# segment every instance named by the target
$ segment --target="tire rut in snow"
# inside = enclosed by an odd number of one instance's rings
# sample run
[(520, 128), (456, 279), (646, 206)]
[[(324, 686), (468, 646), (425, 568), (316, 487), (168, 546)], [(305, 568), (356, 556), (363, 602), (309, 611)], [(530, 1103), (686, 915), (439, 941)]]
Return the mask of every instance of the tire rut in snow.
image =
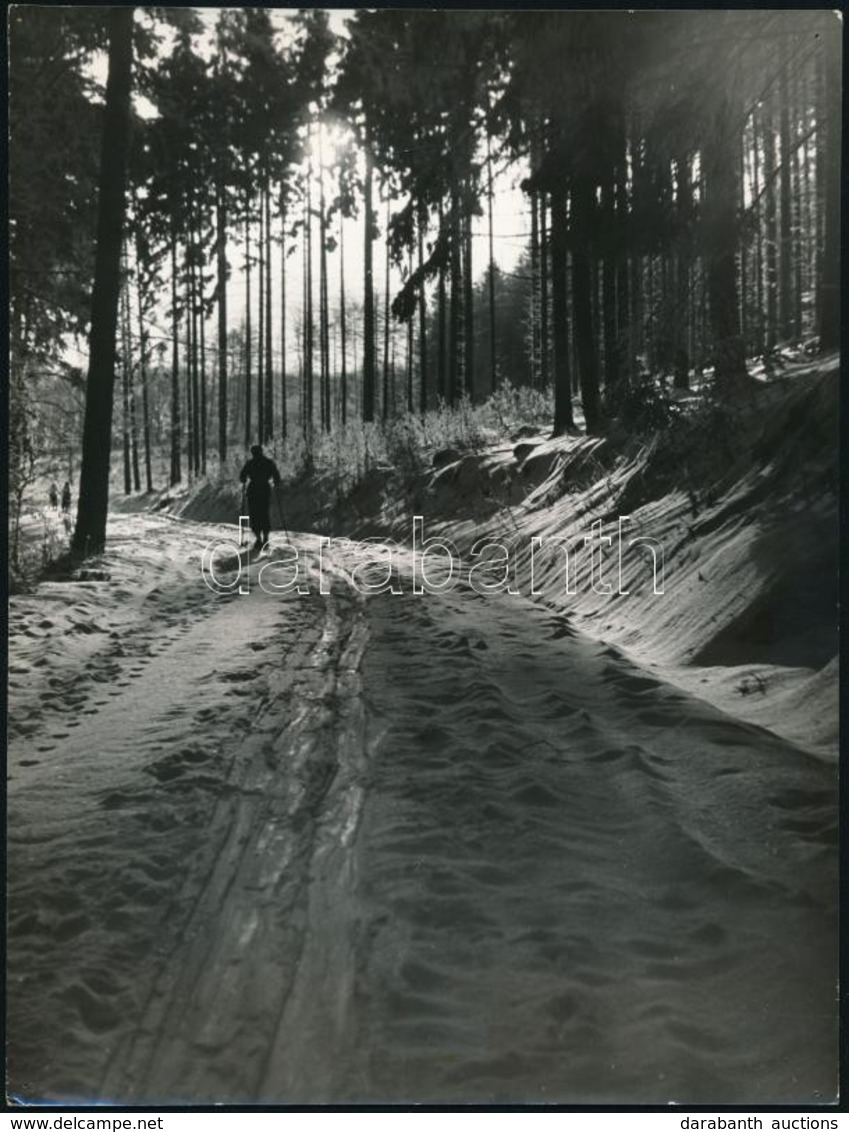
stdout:
[[(329, 679), (350, 618), (343, 602), (334, 628), (325, 621), (324, 603), (270, 599), (259, 590), (248, 598), (214, 598), (197, 582), (193, 591), (181, 576), (142, 597), (144, 615), (86, 657), (83, 676), (109, 676), (96, 711), (79, 711), (77, 728), (56, 736), (49, 752), (27, 759), (28, 736), (13, 740), (9, 811), (9, 1088), (23, 1098), (107, 1099), (147, 1093), (152, 1102), (163, 1098), (159, 1085), (176, 1095), (185, 1085), (180, 1071), (152, 1063), (149, 1081), (135, 1072), (145, 1068), (144, 1029), (173, 993), (176, 963), (190, 986), (198, 973), (185, 967), (186, 953), (201, 954), (199, 935), (215, 936), (217, 915), (228, 915), (226, 876), (233, 863), (226, 853), (246, 853), (239, 873), (230, 878), (236, 889), (244, 880), (248, 903), (276, 880), (261, 873), (275, 857), (275, 820), (291, 826), (293, 867), (302, 867), (306, 853), (293, 845), (309, 832), (308, 816), (333, 778), (332, 743), (322, 737), (335, 716)], [(186, 1016), (173, 1009), (163, 1025), (173, 1028), (173, 1050), (202, 1028), (202, 984), (196, 997), (180, 1000)], [(214, 1071), (199, 1085), (202, 1095), (239, 1091), (243, 1079)], [(266, 814), (266, 844), (258, 844), (248, 829), (255, 813)], [(215, 1061), (203, 1047), (215, 1041), (201, 1036), (192, 1054), (202, 1065)], [(246, 1075), (254, 1092), (261, 1069), (245, 1057)], [(285, 854), (278, 866), (282, 890), (291, 882)], [(289, 761), (287, 729), (301, 745)], [(59, 672), (60, 691), (75, 684)], [(137, 656), (150, 650), (150, 663), (138, 665)]]
[[(257, 712), (255, 728), (238, 744), (226, 790), (217, 801), (204, 833), (208, 849), (188, 876), (178, 899), (184, 911), (181, 928), (152, 985), (141, 1017), (116, 1052), (102, 1086), (103, 1095), (138, 1101), (257, 1101), (266, 1075), (286, 1091), (286, 1075), (299, 1072), (293, 1061), (292, 1036), (303, 1046), (306, 1018), (316, 1019), (315, 988), (339, 989), (344, 983), (343, 963), (336, 963), (336, 979), (328, 968), (338, 925), (337, 897), (344, 894), (344, 846), (357, 819), (361, 738), (357, 725), (356, 670), (365, 630), (354, 600), (334, 596), (286, 603), (285, 635), (276, 654), (280, 666), (269, 679), (268, 695)], [(316, 1035), (326, 1056), (330, 1033)]]

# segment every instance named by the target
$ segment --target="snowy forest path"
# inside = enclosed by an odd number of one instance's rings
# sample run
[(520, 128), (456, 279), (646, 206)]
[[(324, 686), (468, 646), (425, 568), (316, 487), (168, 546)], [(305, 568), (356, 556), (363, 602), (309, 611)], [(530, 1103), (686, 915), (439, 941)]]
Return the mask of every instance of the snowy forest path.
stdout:
[[(176, 568), (168, 522), (133, 519), (118, 528), (148, 539), (139, 584), (124, 590), (125, 623), (114, 638), (79, 611), (86, 649), (67, 663), (51, 653), (42, 676), (64, 710), (10, 728), (9, 879), (9, 1082), (18, 1096), (107, 1100), (119, 1103), (421, 1101), (735, 1101), (829, 1099), (834, 1089), (834, 783), (831, 769), (765, 732), (738, 722), (635, 667), (615, 650), (578, 633), (566, 618), (520, 597), (478, 594), (462, 585), (445, 594), (414, 594), (402, 563), (398, 593), (365, 597), (351, 581), (352, 557), (344, 548), (325, 556), (326, 595), (316, 585), (316, 538), (297, 536), (314, 581), (308, 594), (212, 595), (201, 583), (198, 553)], [(25, 633), (38, 611), (34, 598), (17, 624), (19, 668), (34, 664)], [(210, 532), (184, 523), (180, 534), (199, 549)], [(33, 678), (16, 692), (22, 705), (39, 690)]]
[[(22, 1097), (88, 1097), (181, 1101), (206, 1096), (255, 1096), (262, 1057), (275, 1036), (279, 1012), (293, 986), (303, 941), (300, 929), (316, 826), (334, 822), (344, 837), (358, 794), (344, 785), (351, 776), (335, 762), (346, 745), (336, 726), (352, 705), (355, 727), (359, 700), (344, 686), (355, 677), (364, 637), (352, 590), (324, 597), (271, 597), (255, 584), (249, 595), (211, 593), (200, 574), (201, 528), (185, 524), (177, 541), (172, 523), (123, 519), (116, 524), (120, 533), (146, 534), (129, 549), (135, 579), (115, 578), (105, 589), (120, 596), (111, 617), (96, 605), (97, 580), (46, 594), (63, 600), (64, 619), (36, 618), (36, 599), (22, 604), (16, 627), (20, 633), (19, 706), (11, 732), (9, 791), (11, 1025), (17, 1037), (10, 1057), (14, 1091)], [(187, 563), (174, 552), (191, 532), (197, 546)], [(73, 648), (50, 650), (58, 628), (64, 629)], [(47, 656), (48, 669), (36, 672), (36, 652)], [(157, 550), (171, 571), (152, 569)], [(215, 1062), (221, 1048), (229, 1067), (224, 1074)]]
[(361, 923), (366, 925), (360, 1048), (369, 1050), (365, 1092), (350, 1081), (347, 1093), (396, 1100), (433, 1097), (446, 1101), (644, 1103), (822, 1099), (836, 1094), (835, 772), (766, 732), (733, 719), (634, 665), (615, 649), (575, 630), (568, 618), (518, 596), (482, 595), (462, 585), (446, 595), (413, 595), (407, 578), (403, 593), (369, 601), (370, 643), (362, 666), (369, 724), (383, 733), (370, 758), (370, 777), (356, 849)]

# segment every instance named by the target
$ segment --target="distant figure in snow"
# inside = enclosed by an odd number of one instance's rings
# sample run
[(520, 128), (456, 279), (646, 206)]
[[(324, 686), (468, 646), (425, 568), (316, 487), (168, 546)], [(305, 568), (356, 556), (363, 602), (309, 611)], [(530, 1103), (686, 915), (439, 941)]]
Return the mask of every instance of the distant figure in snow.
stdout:
[(63, 513), (67, 514), (70, 510), (71, 504), (71, 488), (69, 482), (65, 481), (62, 492), (62, 496), (61, 500)]
[(55, 482), (53, 482), (49, 490), (49, 499), (50, 505), (53, 510), (58, 510), (59, 504), (59, 499), (58, 488)]
[(271, 528), (270, 515), (271, 480), (276, 488), (282, 484), (280, 474), (274, 462), (264, 454), (261, 445), (256, 445), (251, 448), (251, 459), (245, 464), (240, 473), (240, 482), (247, 485), (247, 497), (250, 525), (256, 540), (252, 549), (256, 551), (261, 550), (268, 540)]

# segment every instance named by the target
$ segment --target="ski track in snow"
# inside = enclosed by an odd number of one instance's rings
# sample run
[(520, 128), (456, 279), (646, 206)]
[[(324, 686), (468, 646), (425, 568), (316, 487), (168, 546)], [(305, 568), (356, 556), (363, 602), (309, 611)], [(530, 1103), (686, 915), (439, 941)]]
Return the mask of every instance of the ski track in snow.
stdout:
[[(412, 595), (409, 575), (401, 575), (402, 595), (361, 596), (347, 583), (345, 551), (333, 552), (328, 596), (212, 595), (200, 578), (200, 548), (218, 528), (135, 516), (114, 523), (113, 581), (55, 585), (11, 602), (8, 842), (8, 1088), (19, 1098), (123, 1103), (444, 1101), (449, 1102), (788, 1103), (833, 1099), (836, 1081), (836, 803), (834, 769), (658, 680), (558, 616), (520, 596)], [(298, 536), (314, 561), (317, 538)]]

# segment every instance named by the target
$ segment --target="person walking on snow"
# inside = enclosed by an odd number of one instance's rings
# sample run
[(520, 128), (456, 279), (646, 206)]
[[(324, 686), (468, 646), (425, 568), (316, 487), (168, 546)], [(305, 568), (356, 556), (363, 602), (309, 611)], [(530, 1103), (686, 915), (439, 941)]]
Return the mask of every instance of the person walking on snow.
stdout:
[(240, 472), (240, 481), (243, 485), (247, 483), (247, 498), (250, 526), (255, 536), (256, 540), (252, 549), (256, 551), (260, 550), (267, 544), (270, 533), (270, 503), (271, 491), (270, 480), (276, 488), (281, 486), (280, 474), (273, 460), (265, 456), (261, 445), (256, 445), (251, 448), (251, 456)]
[(49, 490), (49, 499), (50, 507), (54, 510), (58, 510), (59, 504), (59, 497), (57, 484), (53, 482)]
[(70, 510), (71, 504), (71, 488), (69, 483), (67, 480), (63, 487), (61, 503), (62, 503), (62, 511), (67, 514)]

